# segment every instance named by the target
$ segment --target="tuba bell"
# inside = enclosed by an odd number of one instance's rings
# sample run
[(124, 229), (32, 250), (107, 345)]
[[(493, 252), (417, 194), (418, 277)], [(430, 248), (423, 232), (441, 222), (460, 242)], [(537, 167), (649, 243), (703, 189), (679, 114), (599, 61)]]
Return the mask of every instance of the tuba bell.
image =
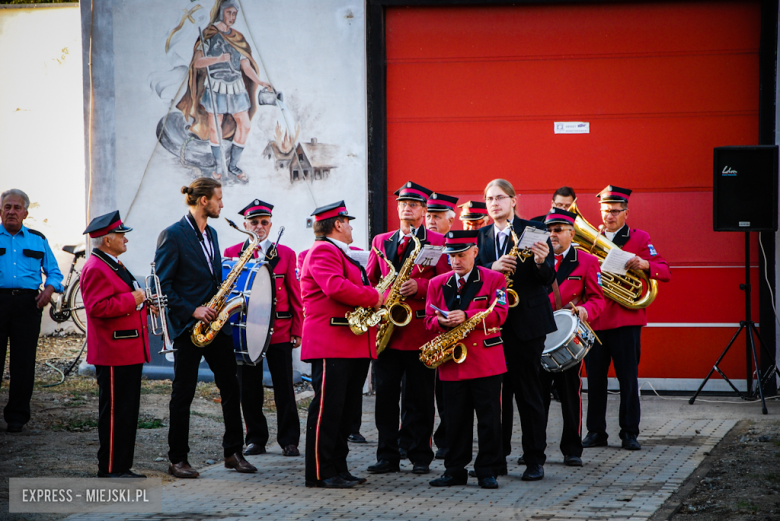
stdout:
[[(650, 305), (656, 297), (658, 292), (657, 281), (650, 279), (642, 270), (629, 270), (624, 276), (607, 272), (601, 272), (602, 288), (605, 296), (613, 300), (627, 309), (643, 309)], [(581, 215), (575, 201), (568, 210), (576, 215), (574, 226), (575, 234), (573, 241), (580, 249), (593, 254), (598, 258), (600, 266), (602, 264), (610, 250), (619, 247), (604, 236)]]

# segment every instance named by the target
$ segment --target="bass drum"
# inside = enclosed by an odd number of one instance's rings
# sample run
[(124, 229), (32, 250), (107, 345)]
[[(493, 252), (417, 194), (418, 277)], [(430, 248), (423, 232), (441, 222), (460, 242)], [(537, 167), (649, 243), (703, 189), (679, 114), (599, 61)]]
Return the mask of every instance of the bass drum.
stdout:
[[(275, 287), (269, 266), (264, 262), (250, 261), (244, 267), (231, 294), (228, 299), (241, 295), (245, 298), (244, 310), (232, 316), (230, 320), (233, 330), (233, 338), (234, 350), (237, 362), (241, 364), (256, 365), (261, 363), (270, 344), (275, 314)], [(227, 276), (237, 261), (232, 259), (223, 261), (223, 277)]]

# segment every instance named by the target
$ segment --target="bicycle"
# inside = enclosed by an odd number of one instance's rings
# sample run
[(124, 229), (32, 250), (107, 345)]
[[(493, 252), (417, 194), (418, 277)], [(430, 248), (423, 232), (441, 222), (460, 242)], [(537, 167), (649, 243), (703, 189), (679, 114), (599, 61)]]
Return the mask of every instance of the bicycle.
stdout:
[(61, 296), (54, 294), (49, 309), (50, 316), (56, 323), (62, 323), (72, 319), (77, 328), (83, 333), (87, 333), (87, 317), (80, 291), (80, 270), (76, 267), (79, 259), (85, 257), (86, 253), (86, 249), (84, 244), (78, 245), (68, 245), (63, 247), (62, 250), (74, 256), (71, 266), (64, 284), (64, 290)]

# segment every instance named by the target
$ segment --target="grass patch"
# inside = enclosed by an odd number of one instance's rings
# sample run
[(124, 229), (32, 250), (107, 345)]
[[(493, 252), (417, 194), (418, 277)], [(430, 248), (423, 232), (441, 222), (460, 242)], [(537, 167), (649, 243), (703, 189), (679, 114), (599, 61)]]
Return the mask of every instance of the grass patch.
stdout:
[(744, 510), (749, 511), (755, 514), (758, 510), (758, 506), (754, 504), (748, 500), (741, 500), (737, 502), (737, 510)]
[(224, 418), (220, 415), (213, 414), (200, 412), (198, 411), (191, 411), (191, 415), (195, 416), (209, 419), (215, 421), (219, 423), (224, 423)]
[(161, 428), (166, 426), (161, 419), (155, 418), (154, 419), (148, 420), (139, 419), (137, 427), (140, 429), (154, 429)]
[(52, 430), (57, 431), (82, 432), (89, 431), (96, 429), (98, 424), (97, 420), (89, 418), (85, 419), (75, 419), (71, 421), (63, 422), (59, 422), (52, 425)]
[(308, 411), (308, 409), (312, 401), (312, 398), (306, 398), (302, 400), (300, 400), (297, 404), (298, 410), (303, 411)]
[(763, 476), (763, 477), (766, 481), (777, 484), (780, 483), (780, 473), (768, 473)]
[[(45, 388), (37, 387), (36, 390), (48, 394), (60, 394), (71, 395), (80, 398), (86, 395), (95, 396), (99, 396), (99, 390), (96, 379), (92, 377), (80, 376), (74, 376), (72, 375), (67, 377), (63, 383), (53, 387)], [(37, 380), (36, 385), (44, 385), (52, 382), (45, 382)]]
[(141, 394), (156, 394), (169, 395), (171, 392), (171, 387), (172, 383), (171, 380), (151, 380), (143, 379), (141, 385)]

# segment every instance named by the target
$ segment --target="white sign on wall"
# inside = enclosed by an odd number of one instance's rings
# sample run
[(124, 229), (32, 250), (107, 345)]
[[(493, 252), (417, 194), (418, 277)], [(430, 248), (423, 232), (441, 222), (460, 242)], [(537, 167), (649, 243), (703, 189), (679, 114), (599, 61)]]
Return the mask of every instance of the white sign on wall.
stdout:
[(554, 122), (554, 134), (588, 134), (590, 129), (589, 122)]

